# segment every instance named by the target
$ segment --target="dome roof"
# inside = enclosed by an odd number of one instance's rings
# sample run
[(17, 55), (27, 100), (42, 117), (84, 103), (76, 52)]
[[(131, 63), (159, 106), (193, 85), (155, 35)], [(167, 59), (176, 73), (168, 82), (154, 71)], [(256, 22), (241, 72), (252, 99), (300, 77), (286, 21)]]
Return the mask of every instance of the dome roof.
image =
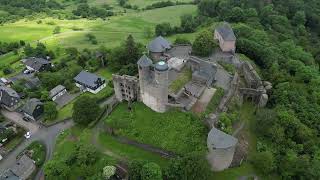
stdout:
[(169, 69), (169, 68), (168, 64), (163, 61), (159, 61), (159, 62), (155, 64), (155, 69), (159, 71), (165, 71)]

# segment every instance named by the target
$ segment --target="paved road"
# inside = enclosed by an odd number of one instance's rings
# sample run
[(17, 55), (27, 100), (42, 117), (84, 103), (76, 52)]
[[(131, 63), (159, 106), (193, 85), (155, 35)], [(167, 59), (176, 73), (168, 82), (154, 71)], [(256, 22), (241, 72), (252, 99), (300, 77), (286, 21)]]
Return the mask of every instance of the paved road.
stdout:
[(23, 115), (17, 112), (12, 112), (2, 109), (1, 112), (2, 115), (7, 119), (15, 123), (29, 131), (30, 131), (31, 134), (33, 134), (37, 132), (39, 128), (39, 127), (40, 126), (35, 123), (31, 122), (27, 122), (23, 120)]
[[(66, 129), (70, 128), (74, 124), (73, 121), (68, 121), (66, 122), (62, 122), (58, 124), (52, 126), (48, 128), (43, 127), (43, 128), (38, 129), (34, 134), (31, 134), (32, 137), (30, 139), (26, 140), (22, 143), (5, 157), (4, 158), (0, 163), (0, 172), (2, 172), (15, 164), (17, 155), (23, 150), (30, 144), (34, 141), (39, 141), (45, 144), (46, 148), (46, 160), (49, 160), (52, 156), (55, 143), (57, 137), (59, 133)], [(38, 177), (39, 175), (39, 178), (41, 174), (36, 176)]]

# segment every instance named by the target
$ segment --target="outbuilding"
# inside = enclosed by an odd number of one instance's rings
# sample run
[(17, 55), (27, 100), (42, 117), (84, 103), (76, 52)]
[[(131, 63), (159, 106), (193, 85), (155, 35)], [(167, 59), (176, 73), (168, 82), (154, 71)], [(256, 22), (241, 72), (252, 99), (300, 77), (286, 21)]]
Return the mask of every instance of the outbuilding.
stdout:
[(58, 98), (62, 96), (67, 93), (67, 90), (66, 89), (63, 85), (59, 85), (57, 86), (51, 90), (50, 90), (49, 94), (49, 98), (50, 98), (54, 101)]

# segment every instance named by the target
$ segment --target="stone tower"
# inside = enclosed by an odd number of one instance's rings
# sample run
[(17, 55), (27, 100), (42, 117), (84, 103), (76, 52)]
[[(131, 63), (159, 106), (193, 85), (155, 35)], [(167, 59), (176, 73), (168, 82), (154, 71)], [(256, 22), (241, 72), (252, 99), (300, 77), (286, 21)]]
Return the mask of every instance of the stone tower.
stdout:
[(139, 75), (140, 95), (142, 102), (153, 110), (157, 112), (164, 112), (167, 110), (168, 96), (168, 72), (169, 68), (167, 64), (165, 62), (161, 61), (153, 65), (152, 62), (147, 56), (143, 55), (138, 61)]

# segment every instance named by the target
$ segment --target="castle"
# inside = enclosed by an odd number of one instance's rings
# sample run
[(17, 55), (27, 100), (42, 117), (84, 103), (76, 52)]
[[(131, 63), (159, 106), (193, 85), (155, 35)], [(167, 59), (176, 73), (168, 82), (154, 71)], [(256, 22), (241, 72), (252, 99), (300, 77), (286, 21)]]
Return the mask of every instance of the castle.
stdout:
[[(137, 65), (139, 77), (123, 75), (113, 75), (113, 81), (116, 98), (120, 102), (124, 100), (129, 102), (136, 101), (140, 101), (153, 110), (160, 113), (164, 113), (171, 107), (180, 108), (186, 111), (190, 110), (201, 98), (205, 91), (208, 92), (214, 85), (225, 90), (225, 94), (221, 100), (216, 112), (211, 113), (209, 119), (214, 119), (213, 123), (209, 123), (210, 129), (207, 139), (207, 144), (209, 152), (207, 157), (214, 171), (220, 171), (229, 167), (233, 160), (236, 152), (236, 147), (238, 143), (238, 139), (219, 130), (214, 127), (218, 119), (219, 113), (227, 111), (227, 105), (231, 98), (238, 94), (241, 100), (245, 99), (250, 100), (260, 107), (265, 106), (268, 100), (267, 90), (272, 88), (271, 84), (261, 80), (259, 76), (249, 62), (243, 62), (239, 60), (235, 54), (235, 36), (230, 25), (225, 23), (214, 31), (214, 38), (219, 41), (221, 56), (212, 61), (214, 56), (204, 60), (190, 55), (192, 47), (183, 45), (177, 46), (173, 45), (161, 36), (156, 38), (147, 45), (149, 56), (144, 55), (137, 61)], [(221, 61), (234, 65), (243, 77), (244, 87), (240, 87), (239, 80), (239, 76), (237, 72), (232, 76), (217, 64)], [(191, 72), (191, 78), (174, 92), (170, 87), (179, 77), (186, 70)]]

